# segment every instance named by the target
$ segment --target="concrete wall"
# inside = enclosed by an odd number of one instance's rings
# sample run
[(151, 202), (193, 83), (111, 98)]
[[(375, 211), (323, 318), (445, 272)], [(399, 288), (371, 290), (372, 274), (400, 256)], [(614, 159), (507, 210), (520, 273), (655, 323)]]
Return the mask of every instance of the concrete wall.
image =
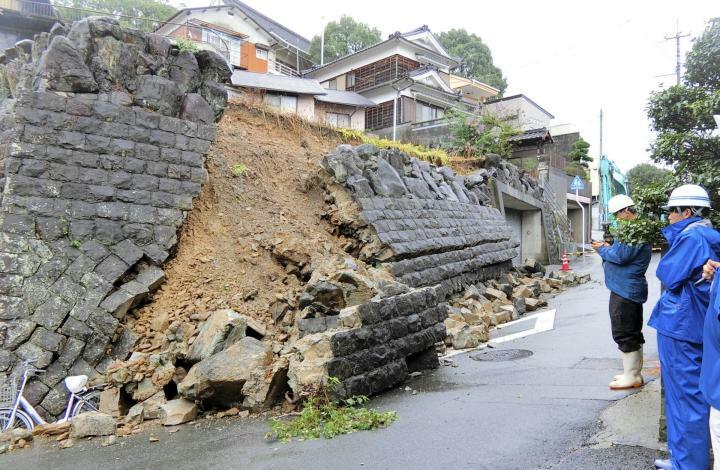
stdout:
[(519, 250), (517, 255), (512, 261), (514, 266), (517, 266), (521, 264), (523, 255), (523, 219), (521, 211), (507, 208), (505, 210), (505, 221), (512, 230), (514, 239), (518, 241), (519, 245)]
[(541, 210), (523, 211), (522, 226), (523, 230), (521, 243), (523, 248), (522, 255), (523, 260), (527, 258), (532, 258), (541, 261), (547, 260), (547, 244), (543, 225)]
[(305, 119), (312, 120), (316, 120), (315, 111), (315, 101), (313, 95), (299, 95), (297, 101), (297, 115)]

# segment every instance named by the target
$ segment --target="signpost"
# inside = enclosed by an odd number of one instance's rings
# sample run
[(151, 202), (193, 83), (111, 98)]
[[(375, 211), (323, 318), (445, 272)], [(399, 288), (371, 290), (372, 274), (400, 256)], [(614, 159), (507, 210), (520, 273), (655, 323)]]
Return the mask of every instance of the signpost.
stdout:
[(583, 260), (584, 262), (585, 254), (585, 241), (586, 233), (585, 235), (586, 226), (585, 209), (583, 205), (579, 200), (579, 191), (585, 189), (585, 186), (581, 178), (577, 174), (570, 185), (570, 190), (575, 192), (576, 199), (576, 203), (580, 206), (582, 213), (582, 238), (581, 245)]

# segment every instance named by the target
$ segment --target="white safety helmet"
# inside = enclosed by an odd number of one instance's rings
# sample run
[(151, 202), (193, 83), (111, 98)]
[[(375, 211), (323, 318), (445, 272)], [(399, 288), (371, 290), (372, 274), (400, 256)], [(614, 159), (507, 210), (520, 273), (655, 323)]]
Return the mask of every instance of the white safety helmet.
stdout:
[(608, 209), (609, 213), (614, 214), (624, 209), (629, 207), (634, 206), (634, 201), (627, 195), (622, 194), (612, 197), (608, 202)]
[(667, 204), (662, 208), (666, 210), (673, 207), (690, 207), (697, 208), (704, 207), (711, 208), (710, 201), (707, 191), (699, 185), (691, 184), (686, 184), (676, 188), (672, 191)]

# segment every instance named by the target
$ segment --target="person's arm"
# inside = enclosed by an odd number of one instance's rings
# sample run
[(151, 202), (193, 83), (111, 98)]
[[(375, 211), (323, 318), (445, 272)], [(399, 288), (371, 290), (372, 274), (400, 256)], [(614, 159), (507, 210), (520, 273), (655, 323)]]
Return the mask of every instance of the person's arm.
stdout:
[(675, 290), (681, 286), (685, 281), (697, 281), (697, 279), (690, 279), (692, 275), (697, 275), (707, 260), (714, 256), (714, 253), (706, 240), (700, 236), (688, 236), (680, 238), (677, 242), (663, 258), (661, 262), (662, 266), (658, 268), (657, 275), (665, 287), (670, 290)]
[(636, 258), (643, 245), (629, 245), (617, 242), (608, 247), (604, 246), (598, 248), (598, 252), (602, 259), (609, 262), (621, 265), (627, 264)]

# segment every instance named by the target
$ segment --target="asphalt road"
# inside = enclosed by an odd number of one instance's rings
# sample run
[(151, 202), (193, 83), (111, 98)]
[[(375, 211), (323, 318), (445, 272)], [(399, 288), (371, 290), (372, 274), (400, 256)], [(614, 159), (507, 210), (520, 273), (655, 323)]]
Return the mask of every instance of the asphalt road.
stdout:
[[(398, 388), (372, 400), (370, 406), (396, 411), (399, 419), (386, 429), (343, 436), (334, 439), (286, 443), (266, 441), (267, 424), (261, 420), (243, 419), (203, 420), (170, 433), (160, 427), (118, 441), (117, 445), (101, 448), (98, 440), (77, 442), (73, 448), (61, 451), (47, 443), (35, 443), (32, 448), (0, 456), (0, 468), (69, 469), (202, 469), (206, 468), (293, 469), (431, 469), (440, 468), (473, 469), (648, 469), (660, 452), (639, 446), (616, 445), (600, 449), (589, 445), (603, 426), (598, 417), (615, 402), (628, 396), (627, 392), (611, 392), (606, 384), (621, 367), (619, 354), (611, 338), (607, 309), (608, 293), (603, 284), (599, 260), (593, 255), (584, 264), (577, 262), (572, 266), (578, 271), (592, 271), (594, 282), (573, 288), (550, 301), (556, 312), (554, 329), (497, 345), (492, 351), (515, 349), (531, 351), (529, 358), (498, 362), (473, 360), (471, 352), (452, 356), (452, 364), (410, 380), (406, 385), (417, 393)], [(646, 328), (645, 360), (652, 368), (652, 360), (657, 358), (654, 331)], [(646, 305), (646, 317), (660, 292), (654, 274), (655, 259), (649, 271), (650, 299)], [(159, 443), (148, 442), (151, 435), (159, 438)], [(628, 420), (644, 418), (632, 414)], [(521, 325), (506, 330), (517, 331)]]

